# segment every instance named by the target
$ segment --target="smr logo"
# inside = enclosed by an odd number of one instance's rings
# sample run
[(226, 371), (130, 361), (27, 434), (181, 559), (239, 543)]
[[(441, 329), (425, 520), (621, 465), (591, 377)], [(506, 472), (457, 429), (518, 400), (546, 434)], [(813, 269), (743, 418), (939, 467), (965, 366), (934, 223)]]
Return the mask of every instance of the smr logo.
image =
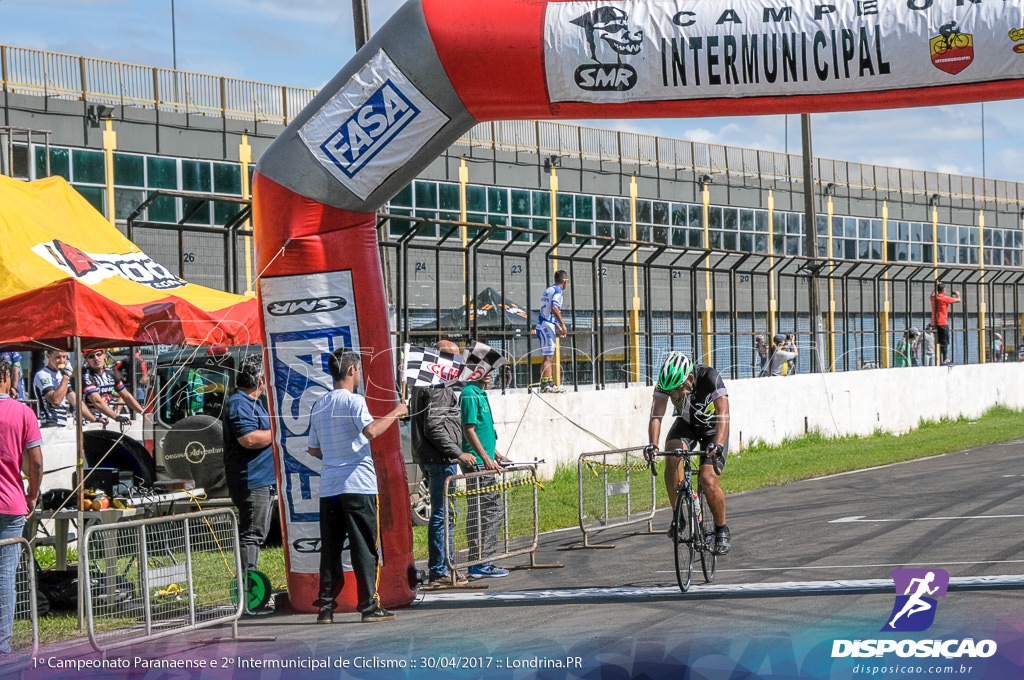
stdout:
[[(628, 16), (623, 10), (613, 7), (600, 7), (571, 21), (584, 30), (590, 57), (597, 63), (580, 65), (575, 71), (574, 78), (576, 85), (582, 89), (592, 91), (624, 91), (632, 89), (637, 84), (637, 72), (631, 65), (622, 63), (622, 56), (637, 56), (641, 51), (643, 39), (643, 30), (630, 31)], [(607, 54), (607, 48), (614, 52), (604, 61), (600, 55)], [(613, 56), (616, 63), (607, 63)]]
[(913, 632), (923, 631), (930, 627), (934, 621), (937, 605), (936, 597), (945, 597), (949, 581), (949, 575), (944, 569), (896, 569), (891, 572), (897, 593), (893, 609), (888, 621), (881, 631), (890, 631)]

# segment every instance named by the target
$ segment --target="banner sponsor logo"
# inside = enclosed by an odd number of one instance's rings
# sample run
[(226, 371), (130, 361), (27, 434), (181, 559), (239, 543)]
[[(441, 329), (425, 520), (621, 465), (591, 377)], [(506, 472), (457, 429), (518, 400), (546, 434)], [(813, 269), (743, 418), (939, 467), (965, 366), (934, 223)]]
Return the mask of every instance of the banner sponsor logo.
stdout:
[(320, 312), (329, 312), (341, 309), (347, 304), (347, 300), (341, 296), (332, 295), (316, 298), (305, 298), (271, 303), (267, 305), (267, 312), (274, 316), (286, 316), (300, 314), (308, 314)]
[[(355, 301), (352, 271), (344, 271), (264, 278), (261, 283), (261, 296), (267, 309), (284, 310), (285, 314), (264, 316), (270, 362), (267, 374), (277, 425), (276, 432), (287, 532), (289, 541), (291, 571), (301, 573), (317, 573), (319, 569), (318, 543), (319, 539), (319, 489), (321, 461), (308, 453), (308, 438), (311, 410), (317, 400), (334, 387), (327, 370), (327, 358), (338, 347), (359, 347), (359, 338), (355, 303), (335, 304), (341, 301)], [(309, 301), (330, 300), (331, 304), (316, 304), (311, 311), (293, 312), (310, 306)]]
[(422, 146), (422, 140), (432, 136), (450, 120), (405, 76), (384, 51), (380, 50), (318, 111), (299, 129), (299, 136), (310, 151), (327, 170), (355, 195), (364, 200), (392, 174), (410, 160)]
[(955, 21), (941, 25), (938, 35), (929, 41), (932, 64), (940, 70), (953, 75), (960, 73), (974, 61), (974, 52), (973, 35), (961, 32)]
[[(905, 3), (881, 3), (876, 0), (796, 5), (770, 1), (768, 5), (726, 0), (669, 0), (588, 2), (581, 0), (546, 4), (544, 24), (544, 61), (546, 81), (552, 102), (617, 103), (741, 97), (813, 96), (947, 85), (949, 75), (957, 75), (969, 67), (970, 79), (960, 76), (962, 83), (1024, 77), (1024, 67), (1019, 60), (1000, 59), (996, 50), (975, 51), (975, 46), (1005, 39), (1014, 10), (1003, 3), (972, 4), (955, 25), (948, 18), (956, 0), (911, 0)], [(929, 54), (920, 46), (930, 44)]]
[(172, 274), (167, 268), (151, 259), (148, 255), (140, 251), (125, 253), (89, 253), (56, 239), (33, 246), (32, 251), (52, 265), (89, 285), (94, 285), (109, 278), (117, 277), (161, 291), (173, 289), (188, 285), (186, 281)]

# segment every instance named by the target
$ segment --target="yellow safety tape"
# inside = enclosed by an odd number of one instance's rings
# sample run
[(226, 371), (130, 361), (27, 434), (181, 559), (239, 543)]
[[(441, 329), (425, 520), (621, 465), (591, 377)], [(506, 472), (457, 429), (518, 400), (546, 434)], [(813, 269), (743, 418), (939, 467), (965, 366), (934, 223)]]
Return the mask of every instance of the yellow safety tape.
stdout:
[(599, 476), (595, 468), (599, 467), (617, 470), (630, 471), (639, 471), (647, 469), (648, 465), (646, 463), (641, 465), (624, 465), (604, 463), (584, 459), (583, 462), (598, 478)]
[(543, 490), (543, 485), (534, 478), (528, 478), (522, 480), (488, 486), (477, 489), (458, 492), (448, 494), (450, 498), (454, 498), (465, 497), (482, 493), (506, 489), (526, 485), (533, 485)]

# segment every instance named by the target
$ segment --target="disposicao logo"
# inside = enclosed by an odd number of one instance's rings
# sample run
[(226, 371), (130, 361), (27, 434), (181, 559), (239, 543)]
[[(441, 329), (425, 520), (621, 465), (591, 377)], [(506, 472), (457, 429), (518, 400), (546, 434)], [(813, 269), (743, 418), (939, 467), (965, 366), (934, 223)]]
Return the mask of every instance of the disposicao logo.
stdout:
[[(949, 580), (949, 574), (941, 568), (926, 569), (896, 569), (891, 571), (896, 591), (895, 603), (880, 632), (920, 632), (928, 629), (934, 623), (939, 598), (946, 597)], [(851, 657), (859, 658), (880, 657), (893, 653), (902, 658), (914, 657), (921, 658), (989, 658), (997, 652), (997, 645), (994, 640), (954, 639), (891, 640), (886, 639), (848, 640), (833, 640), (832, 658)]]

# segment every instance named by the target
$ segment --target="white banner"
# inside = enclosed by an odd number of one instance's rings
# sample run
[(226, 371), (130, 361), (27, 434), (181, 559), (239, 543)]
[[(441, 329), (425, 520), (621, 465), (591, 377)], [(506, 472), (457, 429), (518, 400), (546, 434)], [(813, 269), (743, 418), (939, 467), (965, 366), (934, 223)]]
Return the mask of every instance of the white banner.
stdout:
[[(760, 96), (815, 95), (925, 87), (1024, 78), (1024, 4), (1019, 0), (835, 0), (827, 2), (756, 3), (749, 0), (650, 0), (646, 2), (554, 2), (547, 5), (545, 24), (545, 69), (551, 102), (605, 103)], [(942, 105), (941, 96), (932, 101), (922, 92), (922, 105)]]
[(266, 371), (269, 392), (274, 404), (277, 443), (282, 473), (280, 491), (285, 501), (285, 517), (291, 572), (318, 573), (320, 552), (319, 508), (319, 488), (321, 461), (308, 454), (309, 419), (313, 404), (334, 386), (327, 370), (327, 358), (338, 347), (359, 348), (359, 340), (352, 272), (343, 271), (280, 277), (266, 277), (261, 280), (261, 297), (270, 370)]
[(422, 94), (397, 67), (384, 51), (380, 50), (317, 112), (300, 128), (299, 135), (313, 156), (336, 178), (356, 196), (364, 200), (394, 172), (402, 167), (422, 147), (422, 141), (433, 136), (449, 119)]

